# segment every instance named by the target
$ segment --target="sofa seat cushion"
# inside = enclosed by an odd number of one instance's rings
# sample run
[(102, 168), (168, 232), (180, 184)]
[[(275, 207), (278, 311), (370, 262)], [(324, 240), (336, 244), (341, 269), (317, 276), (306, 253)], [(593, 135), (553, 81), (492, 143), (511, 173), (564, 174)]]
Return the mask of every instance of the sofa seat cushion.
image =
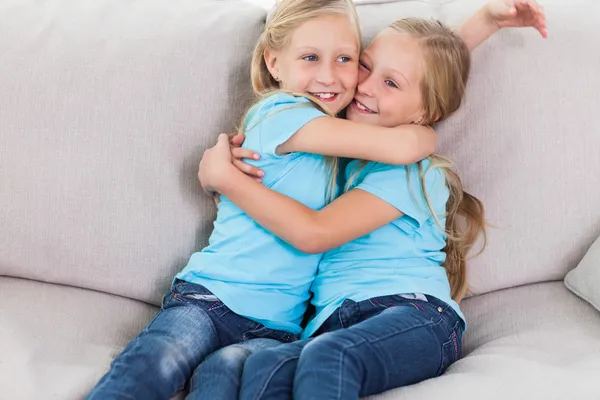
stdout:
[(464, 300), (463, 308), (470, 324), (464, 338), (463, 358), (449, 368), (442, 377), (426, 381), (419, 384), (390, 391), (380, 395), (370, 396), (370, 400), (432, 399), (457, 400), (484, 399), (488, 400), (501, 399), (597, 399), (600, 389), (600, 314), (591, 306), (568, 291), (561, 281), (531, 285), (494, 292)]
[[(560, 281), (509, 289), (467, 299), (462, 305), (470, 324), (464, 339), (463, 358), (451, 367), (442, 377), (370, 397), (370, 399), (504, 399), (508, 398), (557, 399), (567, 396), (578, 399), (594, 399), (600, 390), (600, 316), (594, 308), (568, 291)], [(0, 276), (0, 397), (26, 399), (80, 399), (86, 394), (108, 368), (111, 361), (154, 315), (158, 309), (140, 302), (93, 291)]]
[(0, 277), (0, 399), (55, 399), (59, 400), (82, 399), (107, 370), (111, 361), (133, 337), (137, 335), (157, 311), (156, 307), (137, 301), (93, 291), (14, 278)]

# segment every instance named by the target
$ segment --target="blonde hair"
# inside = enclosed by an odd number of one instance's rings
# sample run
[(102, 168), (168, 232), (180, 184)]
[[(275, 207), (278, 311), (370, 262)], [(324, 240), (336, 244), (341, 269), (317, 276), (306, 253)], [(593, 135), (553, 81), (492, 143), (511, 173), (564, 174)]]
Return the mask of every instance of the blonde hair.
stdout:
[(359, 46), (361, 42), (361, 32), (355, 7), (352, 0), (284, 0), (279, 2), (267, 22), (264, 30), (260, 37), (254, 50), (251, 66), (251, 80), (254, 91), (258, 96), (268, 90), (273, 90), (279, 88), (279, 84), (272, 76), (267, 68), (264, 58), (264, 53), (266, 49), (279, 50), (288, 45), (292, 35), (296, 28), (310, 20), (324, 15), (333, 14), (347, 15), (356, 32)]
[[(452, 298), (459, 303), (468, 291), (466, 260), (468, 251), (475, 245), (480, 233), (484, 234), (481, 252), (485, 248), (486, 242), (484, 207), (480, 200), (465, 191), (459, 176), (452, 169), (452, 163), (447, 159), (437, 155), (431, 155), (428, 170), (423, 172), (422, 162), (417, 163), (422, 191), (429, 210), (438, 225), (445, 231), (447, 238), (445, 249), (446, 258), (443, 264), (449, 280)], [(417, 39), (421, 50), (424, 64), (424, 75), (420, 83), (420, 87), (423, 105), (423, 115), (420, 124), (429, 125), (446, 119), (459, 108), (464, 98), (470, 67), (470, 53), (464, 41), (454, 32), (438, 21), (415, 18), (406, 18), (394, 22), (389, 27), (400, 33), (407, 34)], [(434, 167), (443, 171), (449, 192), (449, 196), (446, 206), (446, 227), (442, 227), (438, 217), (430, 203), (425, 184), (425, 177)], [(357, 175), (357, 170), (349, 180), (346, 189), (350, 186)], [(410, 179), (409, 169), (407, 165), (407, 174)]]

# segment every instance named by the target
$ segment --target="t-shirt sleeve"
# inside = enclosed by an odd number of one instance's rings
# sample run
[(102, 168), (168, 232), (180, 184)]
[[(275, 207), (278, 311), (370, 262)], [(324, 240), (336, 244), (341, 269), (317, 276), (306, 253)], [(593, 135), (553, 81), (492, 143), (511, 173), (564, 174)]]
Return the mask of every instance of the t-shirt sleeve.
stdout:
[[(423, 193), (418, 164), (407, 166), (394, 166), (377, 163), (355, 188), (360, 189), (380, 198), (396, 208), (404, 214), (399, 220), (413, 229), (417, 229), (432, 216)], [(437, 214), (442, 209), (442, 215), (438, 215), (438, 218), (443, 216), (447, 199), (447, 191), (442, 171), (433, 169), (425, 174), (425, 186), (430, 203)]]
[(275, 94), (268, 98), (263, 103), (259, 104), (255, 113), (245, 121), (246, 134), (249, 139), (253, 135), (257, 135), (256, 141), (252, 141), (257, 145), (256, 151), (262, 155), (277, 156), (276, 151), (277, 147), (285, 142), (304, 125), (309, 122), (318, 117), (328, 116), (316, 108), (314, 104), (304, 97), (298, 97), (287, 94)]

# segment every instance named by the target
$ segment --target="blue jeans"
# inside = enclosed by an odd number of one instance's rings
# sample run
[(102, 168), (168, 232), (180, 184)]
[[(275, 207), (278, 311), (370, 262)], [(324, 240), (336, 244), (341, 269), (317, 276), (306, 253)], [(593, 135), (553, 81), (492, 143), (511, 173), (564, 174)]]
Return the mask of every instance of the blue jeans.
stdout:
[(419, 382), (442, 374), (448, 366), (458, 359), (461, 351), (463, 322), (450, 306), (432, 296), (427, 296), (428, 301), (407, 299), (397, 295), (372, 298), (358, 303), (347, 299), (322, 326), (317, 337), (282, 345), (253, 354), (247, 360), (244, 368), (240, 398), (246, 400), (271, 399), (351, 400)]
[(197, 367), (190, 381), (190, 394), (187, 399), (203, 399), (236, 400), (239, 398), (243, 367), (245, 362), (250, 355), (258, 351), (281, 345), (282, 344), (279, 340), (262, 338), (263, 339), (252, 339), (248, 341), (236, 344), (230, 345), (213, 353)]
[[(292, 334), (267, 328), (259, 323), (238, 315), (233, 312), (215, 296), (203, 286), (177, 280), (164, 298), (162, 308), (146, 327), (123, 351), (113, 362), (109, 371), (99, 382), (87, 398), (93, 400), (122, 399), (169, 399), (183, 388), (201, 362), (210, 354), (222, 347), (256, 338), (271, 339), (278, 342), (290, 342), (297, 338)], [(201, 379), (194, 379), (188, 399), (202, 398), (198, 390), (202, 385)]]

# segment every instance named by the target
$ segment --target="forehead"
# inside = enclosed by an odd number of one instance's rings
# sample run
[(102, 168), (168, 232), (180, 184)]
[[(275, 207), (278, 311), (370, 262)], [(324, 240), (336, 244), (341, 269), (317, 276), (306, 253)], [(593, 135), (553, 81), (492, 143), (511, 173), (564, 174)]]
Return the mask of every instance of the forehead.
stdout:
[(370, 58), (375, 67), (386, 67), (396, 69), (405, 75), (410, 79), (418, 80), (422, 74), (423, 70), (423, 61), (422, 52), (418, 40), (408, 34), (398, 32), (389, 28), (377, 35), (365, 50), (365, 55)]
[(337, 49), (346, 48), (350, 50), (358, 52), (359, 48), (359, 40), (356, 30), (348, 16), (341, 14), (325, 14), (309, 20), (301, 24), (292, 34), (290, 42), (290, 47), (312, 47), (322, 49)]

